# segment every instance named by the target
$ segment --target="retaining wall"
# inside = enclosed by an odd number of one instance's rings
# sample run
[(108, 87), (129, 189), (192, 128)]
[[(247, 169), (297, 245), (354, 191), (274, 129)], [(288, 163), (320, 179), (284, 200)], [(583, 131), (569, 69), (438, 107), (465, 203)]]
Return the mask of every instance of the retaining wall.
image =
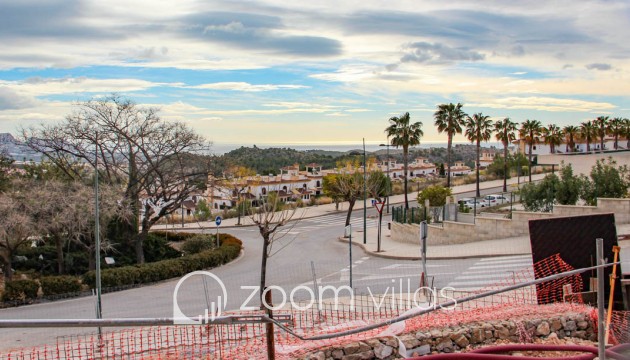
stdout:
[(407, 350), (407, 356), (417, 356), (432, 353), (451, 353), (465, 349), (472, 345), (492, 344), (499, 340), (508, 340), (512, 342), (531, 342), (535, 338), (563, 338), (568, 337), (596, 341), (596, 336), (594, 330), (593, 323), (587, 314), (580, 313), (570, 313), (550, 318), (518, 321), (506, 320), (474, 323), (461, 326), (442, 329), (435, 329), (401, 335), (397, 338), (393, 337), (376, 338), (363, 341), (349, 343), (318, 350), (301, 359), (312, 360), (347, 360), (370, 359), (395, 359), (402, 358), (399, 354), (399, 339)]
[[(630, 199), (610, 199), (600, 198), (597, 206), (576, 206), (558, 205), (554, 206), (553, 213), (545, 213), (518, 211), (512, 211), (512, 219), (494, 218), (479, 216), (475, 219), (475, 224), (447, 221), (443, 221), (442, 226), (428, 225), (427, 245), (438, 245), (461, 244), (479, 241), (524, 236), (529, 235), (529, 220), (561, 217), (613, 213), (617, 224), (625, 224), (630, 223)], [(400, 242), (418, 244), (420, 235), (419, 225), (411, 224), (401, 224), (392, 222), (391, 239)]]

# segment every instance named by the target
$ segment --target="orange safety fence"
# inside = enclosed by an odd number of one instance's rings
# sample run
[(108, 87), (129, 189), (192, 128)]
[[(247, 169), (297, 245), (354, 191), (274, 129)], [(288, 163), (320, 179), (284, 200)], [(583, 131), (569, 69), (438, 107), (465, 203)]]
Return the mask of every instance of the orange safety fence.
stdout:
[[(438, 310), (411, 318), (406, 321), (364, 332), (325, 340), (302, 340), (276, 327), (275, 334), (276, 359), (291, 359), (303, 356), (323, 346), (330, 346), (373, 337), (400, 334), (490, 320), (507, 319), (518, 322), (522, 319), (550, 317), (568, 312), (592, 313), (591, 308), (584, 304), (581, 297), (573, 295), (582, 291), (582, 279), (579, 274), (486, 297), (457, 305), (448, 309), (439, 309), (439, 305), (450, 299), (457, 299), (473, 294), (530, 281), (534, 279), (572, 270), (571, 266), (556, 255), (536, 263), (533, 267), (514, 272), (510, 278), (474, 292), (466, 292), (453, 289), (442, 289), (445, 298), (432, 298), (431, 306), (437, 306)], [(202, 326), (161, 326), (118, 330), (103, 333), (102, 337), (94, 335), (60, 338), (56, 344), (33, 348), (0, 352), (0, 360), (88, 359), (244, 359), (264, 357), (266, 353), (265, 324), (261, 323)], [(375, 295), (356, 295), (352, 305), (347, 303), (326, 303), (320, 308), (315, 307), (307, 310), (289, 309), (274, 312), (279, 314), (291, 316), (290, 328), (304, 337), (326, 334), (334, 334), (395, 318), (414, 308), (416, 304), (407, 294), (401, 296), (397, 294)], [(610, 340), (617, 343), (630, 343), (630, 312), (615, 311), (612, 317)], [(519, 332), (522, 342), (529, 341), (527, 332)], [(262, 315), (262, 312), (254, 311), (249, 313), (237, 312), (238, 315)]]

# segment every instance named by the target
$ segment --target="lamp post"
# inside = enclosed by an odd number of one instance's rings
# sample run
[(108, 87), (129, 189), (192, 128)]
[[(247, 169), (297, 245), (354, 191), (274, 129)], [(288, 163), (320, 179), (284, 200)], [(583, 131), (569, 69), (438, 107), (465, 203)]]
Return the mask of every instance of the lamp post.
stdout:
[[(95, 237), (95, 283), (97, 300), (96, 307), (96, 315), (97, 319), (102, 319), (101, 286), (101, 268), (100, 249), (101, 245), (100, 236), (99, 191), (98, 161), (98, 133), (96, 133), (95, 138), (95, 182), (94, 186), (95, 194), (95, 223), (94, 227)], [(98, 327), (99, 339), (101, 335), (101, 327)]]
[(363, 200), (364, 204), (363, 209), (363, 243), (366, 244), (367, 242), (366, 227), (367, 229), (367, 213), (366, 215), (367, 207), (367, 193), (366, 184), (367, 180), (366, 163), (366, 157), (365, 140), (363, 137), (363, 175), (364, 179), (363, 186)]
[(389, 163), (390, 165), (389, 148), (389, 137), (388, 140), (386, 144), (379, 144), (380, 148), (385, 146), (387, 150), (387, 159), (386, 168), (388, 180), (387, 189), (387, 199), (386, 197), (387, 205), (387, 212), (389, 215), (390, 211), (390, 207), (389, 202), (391, 181), (390, 174)]

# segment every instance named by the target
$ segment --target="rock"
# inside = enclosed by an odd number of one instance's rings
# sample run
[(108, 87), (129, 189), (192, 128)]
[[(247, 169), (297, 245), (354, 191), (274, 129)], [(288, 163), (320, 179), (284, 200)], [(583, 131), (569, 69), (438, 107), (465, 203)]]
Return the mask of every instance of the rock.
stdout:
[(431, 350), (430, 345), (422, 345), (422, 346), (414, 348), (415, 349), (408, 350), (407, 355), (409, 357), (413, 357), (425, 355), (431, 353)]
[(577, 330), (577, 325), (575, 321), (571, 320), (567, 320), (565, 325), (564, 328), (565, 331), (572, 331)]
[(406, 334), (408, 335), (404, 335), (399, 338), (405, 346), (406, 348), (411, 349), (409, 348), (414, 348), (420, 345), (420, 341), (414, 336), (411, 334)]
[(495, 337), (499, 339), (506, 339), (510, 336), (510, 332), (508, 328), (501, 326), (495, 330)]
[(442, 336), (442, 331), (441, 331), (437, 329), (432, 329), (430, 332), (431, 337), (434, 338), (441, 338)]
[(476, 344), (481, 343), (485, 340), (485, 333), (482, 328), (473, 328), (470, 341), (472, 344)]
[(343, 348), (344, 354), (349, 355), (359, 352), (359, 343), (354, 342), (356, 343), (352, 343), (346, 344)]
[(577, 323), (577, 328), (581, 330), (584, 330), (588, 328), (589, 327), (589, 323), (586, 321), (580, 321), (578, 322)]
[(333, 351), (332, 351), (331, 355), (333, 358), (338, 360), (343, 358), (344, 354), (343, 350), (341, 349), (337, 349)]
[(362, 352), (349, 355), (345, 355), (342, 359), (343, 360), (370, 360), (374, 358), (374, 353), (371, 349), (370, 351)]
[(367, 344), (363, 342), (359, 342), (359, 347), (358, 352), (362, 352), (360, 353), (366, 352), (372, 350), (372, 347)]
[(467, 347), (470, 343), (468, 339), (462, 334), (460, 334), (459, 337), (458, 337), (454, 339), (453, 340), (458, 347), (462, 349)]
[(307, 359), (312, 360), (325, 360), (326, 358), (325, 354), (323, 351), (319, 351), (314, 354), (313, 354)]
[(428, 333), (424, 332), (417, 332), (415, 335), (416, 339), (418, 339), (420, 341), (425, 340), (430, 338), (432, 336)]
[(493, 331), (491, 330), (487, 330), (483, 333), (485, 333), (485, 339), (488, 340), (492, 339), (493, 337)]
[(384, 359), (388, 357), (393, 354), (393, 348), (387, 345), (381, 344), (380, 345), (374, 348), (374, 356), (378, 359)]
[(363, 341), (372, 348), (374, 348), (380, 345), (381, 343), (382, 342), (378, 340), (380, 339), (371, 339)]
[(536, 335), (541, 336), (545, 336), (549, 335), (551, 331), (550, 328), (549, 324), (547, 321), (543, 321), (537, 326), (536, 331)]
[(550, 326), (553, 331), (557, 331), (561, 329), (562, 327), (563, 326), (561, 321), (560, 320), (560, 319), (555, 318), (551, 320), (551, 322)]
[(449, 338), (445, 338), (436, 345), (436, 350), (440, 351), (438, 352), (451, 353), (453, 350), (453, 343), (451, 339)]
[(384, 343), (389, 346), (397, 348), (399, 345), (398, 341), (396, 338), (392, 337), (388, 337)]
[(587, 338), (586, 333), (584, 330), (578, 330), (573, 332), (573, 337), (581, 339), (585, 339)]
[(558, 339), (558, 335), (554, 332), (552, 332), (547, 338), (547, 339), (554, 340)]

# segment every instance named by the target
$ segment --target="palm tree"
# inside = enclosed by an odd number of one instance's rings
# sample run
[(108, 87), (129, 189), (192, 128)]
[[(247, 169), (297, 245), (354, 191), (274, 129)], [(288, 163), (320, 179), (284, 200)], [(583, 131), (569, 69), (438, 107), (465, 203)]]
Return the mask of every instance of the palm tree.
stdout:
[(556, 146), (560, 145), (564, 136), (561, 129), (555, 124), (551, 124), (545, 128), (542, 128), (542, 132), (545, 138), (544, 142), (550, 146), (550, 150), (552, 154), (556, 152)]
[(423, 123), (421, 122), (410, 123), (410, 114), (407, 112), (399, 117), (393, 117), (389, 119), (390, 124), (385, 131), (391, 140), (391, 145), (397, 147), (402, 147), (403, 151), (404, 182), (405, 208), (409, 210), (408, 195), (408, 153), (409, 147), (419, 145), (421, 139), (424, 134), (421, 128)]
[(512, 122), (509, 117), (502, 120), (496, 121), (494, 125), (494, 130), (496, 133), (496, 139), (502, 142), (504, 149), (504, 173), (503, 192), (507, 192), (508, 163), (508, 144), (515, 140), (516, 123)]
[(468, 116), (467, 117), (464, 124), (466, 128), (465, 135), (471, 142), (476, 142), (477, 153), (476, 162), (476, 197), (480, 197), (480, 178), (479, 174), (480, 170), (480, 151), (481, 147), (480, 145), (481, 141), (486, 142), (490, 140), (492, 133), (492, 122), (489, 118), (489, 116), (485, 116), (481, 113), (476, 113), (472, 117)]
[(590, 152), (590, 145), (593, 139), (596, 138), (596, 127), (594, 126), (592, 121), (587, 121), (589, 122), (585, 122), (581, 123), (580, 128), (580, 137), (586, 141), (587, 145), (587, 152)]
[(608, 129), (610, 132), (614, 137), (614, 149), (617, 150), (618, 148), (618, 141), (619, 137), (623, 132), (624, 119), (620, 117), (615, 117), (609, 121)]
[(600, 139), (600, 148), (603, 153), (604, 149), (604, 141), (606, 134), (608, 125), (609, 117), (607, 116), (599, 116), (598, 118), (593, 121), (593, 123), (597, 130), (596, 133), (598, 138), (599, 137)]
[(447, 162), (448, 166), (447, 175), (447, 187), (450, 187), (450, 180), (451, 176), (450, 172), (451, 162), (451, 158), (452, 140), (454, 135), (462, 133), (462, 125), (466, 115), (462, 109), (463, 104), (459, 103), (456, 105), (452, 103), (444, 104), (438, 105), (438, 110), (434, 113), (435, 123), (434, 123), (437, 128), (439, 133), (445, 132), (448, 136), (447, 149)]
[(532, 159), (533, 145), (539, 142), (539, 137), (541, 134), (542, 126), (539, 120), (529, 120), (529, 119), (521, 124), (521, 128), (519, 132), (520, 137), (525, 139), (526, 142), (529, 146), (529, 153), (528, 157), (529, 163), (529, 182), (533, 181), (532, 180), (532, 173), (531, 169), (532, 165)]
[(578, 127), (571, 125), (569, 125), (564, 127), (563, 132), (567, 141), (566, 153), (570, 151), (573, 152), (575, 148), (575, 138), (579, 135), (579, 131), (580, 131)]

